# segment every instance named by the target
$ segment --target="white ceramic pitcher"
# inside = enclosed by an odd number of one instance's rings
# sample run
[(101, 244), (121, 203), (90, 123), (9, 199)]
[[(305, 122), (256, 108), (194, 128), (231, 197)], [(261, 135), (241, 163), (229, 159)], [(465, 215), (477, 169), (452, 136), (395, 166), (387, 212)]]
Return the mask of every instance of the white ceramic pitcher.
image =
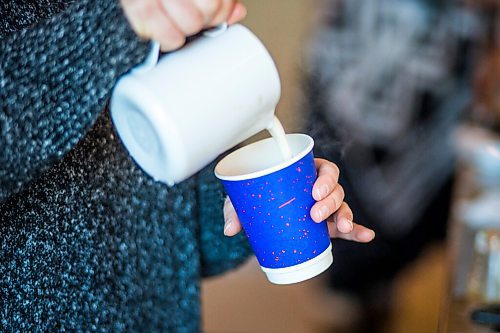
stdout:
[(176, 51), (158, 58), (159, 48), (156, 42), (148, 61), (120, 79), (113, 90), (110, 107), (112, 119), (120, 137), (133, 158), (144, 171), (156, 179), (170, 185), (181, 182), (215, 160), (219, 155), (259, 132), (272, 126), (275, 108), (279, 100), (281, 91), (279, 75), (273, 60), (262, 42), (246, 27), (236, 23), (227, 29), (223, 27), (205, 34)]

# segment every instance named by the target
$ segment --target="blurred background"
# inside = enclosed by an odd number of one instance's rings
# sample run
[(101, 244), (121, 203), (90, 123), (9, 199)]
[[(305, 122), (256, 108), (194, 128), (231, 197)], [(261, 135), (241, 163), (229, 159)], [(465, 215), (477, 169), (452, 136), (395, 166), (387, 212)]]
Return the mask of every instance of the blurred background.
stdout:
[(471, 315), (482, 306), (500, 303), (500, 221), (497, 215), (500, 204), (500, 63), (498, 1), (418, 0), (273, 0), (245, 0), (249, 14), (243, 22), (265, 43), (275, 60), (282, 80), (282, 96), (276, 112), (287, 132), (307, 132), (316, 139), (315, 155), (335, 161), (341, 168), (341, 182), (357, 222), (374, 228), (378, 236), (370, 245), (333, 240), (334, 263), (330, 269), (316, 278), (296, 285), (278, 286), (269, 283), (253, 257), (241, 267), (224, 275), (204, 281), (202, 287), (204, 333), (302, 332), (382, 332), (386, 333), (467, 332), (492, 332), (500, 323), (472, 321)]

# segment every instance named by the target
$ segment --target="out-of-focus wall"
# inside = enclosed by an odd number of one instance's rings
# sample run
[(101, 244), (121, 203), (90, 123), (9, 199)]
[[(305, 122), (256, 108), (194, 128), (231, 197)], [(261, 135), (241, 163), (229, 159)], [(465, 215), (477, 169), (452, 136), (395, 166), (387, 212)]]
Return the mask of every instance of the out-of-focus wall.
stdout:
[(248, 10), (248, 15), (242, 23), (249, 27), (264, 43), (275, 60), (281, 78), (282, 88), (282, 95), (276, 111), (286, 131), (295, 131), (301, 118), (298, 114), (299, 79), (299, 74), (304, 48), (304, 42), (307, 38), (313, 14), (313, 8), (319, 0), (275, 0), (271, 1), (259, 0), (242, 0)]

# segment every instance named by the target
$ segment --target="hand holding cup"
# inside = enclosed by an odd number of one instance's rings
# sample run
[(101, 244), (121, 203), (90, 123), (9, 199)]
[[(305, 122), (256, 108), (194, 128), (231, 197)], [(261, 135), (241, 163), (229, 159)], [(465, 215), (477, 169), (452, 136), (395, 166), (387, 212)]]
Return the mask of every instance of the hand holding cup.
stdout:
[(300, 282), (316, 276), (326, 270), (333, 263), (331, 237), (339, 237), (364, 242), (370, 241), (374, 236), (373, 231), (353, 223), (351, 210), (344, 201), (344, 191), (338, 183), (339, 170), (334, 164), (322, 159), (313, 159), (313, 139), (305, 134), (288, 134), (284, 137), (292, 153), (289, 158), (280, 153), (279, 146), (273, 138), (264, 139), (238, 149), (223, 158), (215, 167), (215, 174), (222, 182), (230, 200), (227, 200), (224, 209), (226, 221), (224, 231), (225, 235), (233, 235), (243, 229), (263, 271), (271, 283), (286, 284)]
[[(327, 160), (319, 158), (315, 158), (315, 163), (318, 174), (318, 177), (315, 181), (312, 194), (316, 202), (311, 209), (311, 219), (319, 223), (327, 219), (329, 234), (331, 238), (339, 238), (364, 243), (370, 242), (375, 237), (375, 233), (370, 229), (353, 222), (353, 213), (349, 206), (344, 200), (344, 191), (342, 187), (338, 182), (339, 176), (339, 168), (333, 163)], [(233, 236), (239, 233), (242, 229), (241, 223), (228, 196), (224, 205), (224, 215), (225, 219), (224, 234), (228, 236)]]

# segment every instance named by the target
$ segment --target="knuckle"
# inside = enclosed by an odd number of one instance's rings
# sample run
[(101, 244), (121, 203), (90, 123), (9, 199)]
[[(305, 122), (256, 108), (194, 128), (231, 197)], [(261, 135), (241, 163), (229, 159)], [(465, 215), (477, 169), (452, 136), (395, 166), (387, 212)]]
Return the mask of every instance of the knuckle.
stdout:
[(202, 30), (205, 24), (203, 15), (200, 11), (196, 11), (191, 15), (191, 19), (189, 20), (189, 24), (187, 27), (187, 34), (193, 34), (198, 32)]
[(197, 6), (201, 12), (204, 16), (209, 17), (213, 16), (218, 10), (220, 6), (220, 0), (215, 1), (213, 0), (205, 0), (203, 1), (198, 1), (198, 6)]
[(171, 51), (176, 49), (182, 46), (185, 42), (185, 38), (181, 36), (179, 37), (168, 37), (162, 40), (164, 41), (160, 43), (162, 48), (162, 51)]
[(330, 174), (326, 174), (324, 178), (328, 185), (330, 191), (335, 191), (337, 184), (338, 186), (337, 180), (334, 175)]
[(179, 37), (173, 38), (172, 43), (172, 47), (176, 49), (180, 47), (185, 44), (186, 38), (184, 36), (180, 35), (177, 36)]
[(218, 15), (217, 17), (213, 18), (209, 25), (212, 26), (217, 26), (222, 23), (226, 21), (223, 19)]
[(335, 189), (337, 187), (338, 183), (338, 178), (333, 173), (329, 173), (328, 176), (328, 180), (331, 185), (330, 186), (330, 190), (331, 188)]
[(329, 164), (331, 167), (336, 178), (340, 175), (340, 170), (338, 166), (334, 163), (330, 162), (330, 164)]
[(217, 25), (227, 21), (232, 7), (232, 0), (219, 0), (218, 3), (217, 9), (213, 12), (214, 17), (211, 23), (214, 25)]
[(340, 202), (339, 201), (335, 196), (336, 195), (332, 195), (331, 197), (332, 207), (331, 206), (332, 212), (337, 210), (340, 206)]
[(146, 17), (150, 17), (150, 15), (152, 15), (156, 13), (159, 9), (156, 1), (135, 1), (139, 4), (137, 4), (137, 9), (143, 13)]
[(335, 181), (336, 182), (337, 181), (340, 174), (340, 170), (338, 166), (334, 163), (326, 160), (322, 160), (325, 162), (321, 163), (321, 164), (319, 168), (319, 172), (323, 174), (327, 174), (331, 176)]

